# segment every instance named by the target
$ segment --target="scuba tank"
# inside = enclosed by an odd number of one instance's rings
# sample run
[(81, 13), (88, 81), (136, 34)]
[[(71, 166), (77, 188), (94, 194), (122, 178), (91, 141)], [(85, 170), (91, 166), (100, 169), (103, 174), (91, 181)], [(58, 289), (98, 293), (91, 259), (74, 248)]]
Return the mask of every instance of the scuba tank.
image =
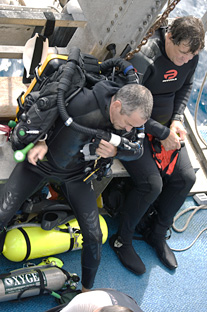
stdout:
[(80, 278), (76, 275), (72, 275), (68, 272), (64, 270), (60, 267), (56, 265), (55, 259), (60, 260), (56, 258), (53, 258), (52, 261), (44, 261), (38, 265), (34, 265), (15, 270), (4, 274), (0, 274), (0, 302), (14, 300), (26, 297), (45, 294), (48, 293), (59, 299), (61, 296), (55, 292), (59, 290), (69, 283), (70, 280), (76, 280), (76, 286)]
[[(12, 261), (16, 262), (48, 256), (54, 255), (72, 250), (77, 250), (82, 248), (82, 236), (79, 225), (75, 218), (65, 224), (58, 226), (51, 230), (43, 230), (40, 224), (26, 224), (14, 226), (7, 232), (5, 240), (2, 254), (8, 259)], [(103, 245), (106, 241), (108, 236), (108, 230), (106, 222), (104, 218), (100, 214), (99, 216), (100, 224), (103, 235), (102, 240)]]

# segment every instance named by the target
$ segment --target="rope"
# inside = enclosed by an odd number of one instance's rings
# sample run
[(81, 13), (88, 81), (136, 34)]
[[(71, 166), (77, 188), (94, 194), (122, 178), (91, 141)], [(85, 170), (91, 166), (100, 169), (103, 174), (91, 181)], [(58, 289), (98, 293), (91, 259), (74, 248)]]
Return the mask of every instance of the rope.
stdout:
[[(179, 232), (179, 233), (184, 232), (187, 228), (192, 218), (195, 214), (198, 211), (203, 209), (207, 209), (207, 205), (201, 205), (199, 206), (193, 206), (182, 211), (176, 216), (175, 216), (172, 227), (174, 231)], [(193, 210), (189, 217), (188, 217), (186, 222), (183, 228), (180, 228), (180, 229), (175, 226), (175, 222), (183, 215), (192, 210)], [(207, 227), (204, 228), (204, 229), (199, 232), (199, 233), (193, 241), (189, 246), (181, 249), (177, 249), (171, 248), (171, 250), (176, 251), (184, 251), (192, 247), (193, 245), (203, 232), (207, 230)]]
[(207, 143), (206, 142), (201, 136), (198, 130), (197, 121), (197, 117), (198, 109), (201, 97), (205, 82), (207, 78), (207, 72), (206, 72), (201, 86), (197, 99), (196, 103), (195, 112), (195, 129), (198, 136), (202, 142), (205, 146), (206, 147), (207, 147)]

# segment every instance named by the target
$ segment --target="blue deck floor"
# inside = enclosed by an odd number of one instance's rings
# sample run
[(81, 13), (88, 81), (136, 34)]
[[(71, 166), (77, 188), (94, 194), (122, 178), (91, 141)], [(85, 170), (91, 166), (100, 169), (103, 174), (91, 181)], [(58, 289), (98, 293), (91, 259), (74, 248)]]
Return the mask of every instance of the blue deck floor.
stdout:
[[(146, 266), (146, 273), (141, 276), (137, 276), (127, 270), (119, 263), (118, 259), (109, 246), (108, 240), (103, 246), (102, 257), (94, 288), (99, 288), (104, 287), (115, 288), (131, 295), (145, 312), (165, 312), (169, 311), (178, 312), (207, 312), (207, 285), (206, 281), (207, 273), (207, 249), (206, 232), (204, 232), (193, 246), (189, 250), (182, 252), (175, 252), (179, 265), (176, 271), (172, 272), (164, 267), (159, 261), (156, 256), (154, 250), (143, 241), (133, 241), (135, 249), (139, 254)], [(37, 296), (18, 302), (0, 302), (0, 310), (10, 312), (43, 312), (57, 305), (54, 297), (47, 295)], [(207, 210), (200, 210), (194, 217), (186, 231), (182, 233), (173, 232), (169, 245), (173, 248), (183, 248), (189, 245), (194, 239), (200, 230), (206, 227), (207, 214)], [(64, 261), (64, 269), (72, 273), (75, 272), (80, 276), (80, 260), (81, 250), (55, 255)], [(5, 273), (11, 270), (22, 267), (23, 263), (14, 263), (1, 256), (1, 273)], [(117, 231), (118, 217), (112, 218), (108, 216), (104, 216), (109, 228), (109, 236)], [(196, 205), (192, 197), (188, 197), (180, 210)], [(178, 226), (182, 227), (184, 222), (188, 214), (182, 220), (178, 221)], [(36, 264), (40, 263), (42, 259), (36, 259), (31, 262)], [(2, 284), (0, 284), (0, 294), (2, 294)], [(82, 288), (80, 284), (78, 288)]]

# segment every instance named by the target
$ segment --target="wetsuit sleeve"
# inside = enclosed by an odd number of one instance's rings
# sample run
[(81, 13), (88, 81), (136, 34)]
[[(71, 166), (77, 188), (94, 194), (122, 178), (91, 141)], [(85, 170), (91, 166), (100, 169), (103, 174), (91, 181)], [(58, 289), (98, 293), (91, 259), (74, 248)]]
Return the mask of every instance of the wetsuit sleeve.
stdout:
[(143, 154), (144, 150), (142, 145), (139, 150), (135, 152), (131, 151), (127, 151), (120, 148), (117, 151), (117, 153), (115, 157), (117, 159), (125, 161), (131, 161), (139, 159)]
[(154, 120), (150, 118), (146, 123), (145, 126), (145, 132), (152, 135), (160, 140), (164, 140), (168, 137), (170, 133), (170, 129), (167, 127)]
[(194, 65), (185, 82), (181, 88), (175, 93), (174, 108), (172, 119), (173, 121), (176, 115), (183, 115), (186, 107), (192, 90), (194, 75), (196, 67), (198, 63), (198, 56), (196, 56), (195, 59)]

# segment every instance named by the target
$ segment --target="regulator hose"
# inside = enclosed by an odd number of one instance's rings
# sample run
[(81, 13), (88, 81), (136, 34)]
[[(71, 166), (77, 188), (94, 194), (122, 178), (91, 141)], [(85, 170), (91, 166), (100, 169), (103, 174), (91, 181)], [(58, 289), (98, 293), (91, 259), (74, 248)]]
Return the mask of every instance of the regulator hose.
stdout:
[[(72, 83), (73, 76), (78, 65), (79, 67), (80, 53), (80, 49), (76, 47), (72, 47), (70, 50), (66, 66), (65, 66), (62, 78), (60, 80), (58, 88), (57, 100), (57, 104), (60, 116), (66, 126), (71, 126), (71, 128), (79, 132), (84, 133), (91, 135), (97, 135), (97, 130), (82, 126), (74, 122), (72, 117), (69, 116), (65, 105), (65, 94), (70, 87)], [(119, 67), (120, 70), (126, 75), (126, 79), (127, 83), (139, 83), (138, 77), (134, 70), (133, 66), (127, 61), (123, 59), (119, 58), (112, 58), (101, 63), (100, 68), (101, 72), (105, 73), (106, 72), (114, 67)]]
[(106, 73), (108, 70), (113, 68), (114, 67), (118, 67), (123, 73), (126, 77), (126, 83), (129, 84), (135, 83), (139, 83), (139, 79), (137, 73), (136, 73), (134, 68), (131, 63), (121, 58), (112, 58), (105, 61), (100, 64), (100, 70), (102, 73)]
[(79, 64), (80, 54), (80, 49), (76, 47), (72, 47), (69, 54), (68, 59), (63, 72), (63, 75), (60, 80), (58, 87), (57, 100), (57, 104), (60, 116), (64, 122), (66, 126), (70, 126), (73, 121), (73, 119), (68, 115), (65, 104), (65, 94), (72, 84), (72, 80), (76, 69)]

